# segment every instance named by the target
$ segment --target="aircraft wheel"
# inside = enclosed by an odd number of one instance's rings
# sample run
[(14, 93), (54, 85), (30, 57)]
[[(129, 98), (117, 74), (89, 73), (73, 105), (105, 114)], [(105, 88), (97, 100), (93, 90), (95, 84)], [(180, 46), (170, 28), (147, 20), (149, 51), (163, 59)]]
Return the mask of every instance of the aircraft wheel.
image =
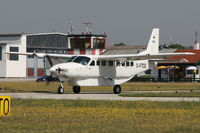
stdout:
[(73, 86), (73, 92), (76, 93), (80, 93), (80, 86)]
[(63, 94), (64, 93), (64, 89), (63, 85), (60, 85), (58, 88), (58, 94)]
[(114, 95), (115, 94), (119, 94), (121, 92), (121, 88), (120, 85), (115, 85), (113, 88)]

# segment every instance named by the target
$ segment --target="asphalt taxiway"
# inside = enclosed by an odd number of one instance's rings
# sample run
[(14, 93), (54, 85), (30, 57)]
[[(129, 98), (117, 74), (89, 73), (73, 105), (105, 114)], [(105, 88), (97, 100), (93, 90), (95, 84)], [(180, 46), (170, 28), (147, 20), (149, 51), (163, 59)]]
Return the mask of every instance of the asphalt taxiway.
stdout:
[(75, 94), (71, 93), (59, 94), (51, 93), (39, 92), (33, 93), (0, 93), (0, 96), (11, 96), (11, 99), (58, 99), (75, 100), (105, 100), (122, 101), (157, 101), (162, 102), (177, 101), (194, 102), (200, 102), (200, 97), (122, 97), (115, 94), (109, 93), (85, 93)]

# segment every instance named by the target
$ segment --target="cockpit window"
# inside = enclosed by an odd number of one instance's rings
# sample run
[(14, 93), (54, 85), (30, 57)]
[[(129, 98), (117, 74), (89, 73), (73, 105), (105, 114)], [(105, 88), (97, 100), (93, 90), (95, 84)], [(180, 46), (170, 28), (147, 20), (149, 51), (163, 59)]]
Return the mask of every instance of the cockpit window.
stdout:
[(89, 63), (90, 59), (91, 58), (83, 56), (79, 56), (72, 61), (78, 63), (79, 63), (83, 65), (87, 65)]
[(67, 62), (71, 62), (78, 56), (73, 56), (67, 60)]

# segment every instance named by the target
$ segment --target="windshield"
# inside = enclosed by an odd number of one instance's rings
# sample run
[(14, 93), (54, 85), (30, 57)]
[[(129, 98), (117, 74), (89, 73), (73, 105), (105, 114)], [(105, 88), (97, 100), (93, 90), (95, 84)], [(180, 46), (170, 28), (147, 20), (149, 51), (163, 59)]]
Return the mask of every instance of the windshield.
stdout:
[(78, 56), (73, 56), (67, 60), (67, 62), (71, 62)]
[(91, 58), (83, 56), (79, 56), (72, 61), (78, 63), (79, 63), (83, 65), (87, 65), (89, 63), (90, 59)]

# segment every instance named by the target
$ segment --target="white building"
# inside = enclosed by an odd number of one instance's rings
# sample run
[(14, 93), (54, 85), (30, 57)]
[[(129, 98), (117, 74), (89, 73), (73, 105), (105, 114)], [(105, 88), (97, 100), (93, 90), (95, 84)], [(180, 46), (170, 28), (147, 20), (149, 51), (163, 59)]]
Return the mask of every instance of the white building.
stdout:
[(26, 71), (23, 70), (26, 70), (26, 58), (25, 56), (21, 56), (12, 54), (9, 56), (3, 53), (7, 52), (5, 51), (16, 52), (26, 52), (26, 36), (21, 34), (12, 34), (6, 35), (0, 35), (0, 77), (26, 77)]

